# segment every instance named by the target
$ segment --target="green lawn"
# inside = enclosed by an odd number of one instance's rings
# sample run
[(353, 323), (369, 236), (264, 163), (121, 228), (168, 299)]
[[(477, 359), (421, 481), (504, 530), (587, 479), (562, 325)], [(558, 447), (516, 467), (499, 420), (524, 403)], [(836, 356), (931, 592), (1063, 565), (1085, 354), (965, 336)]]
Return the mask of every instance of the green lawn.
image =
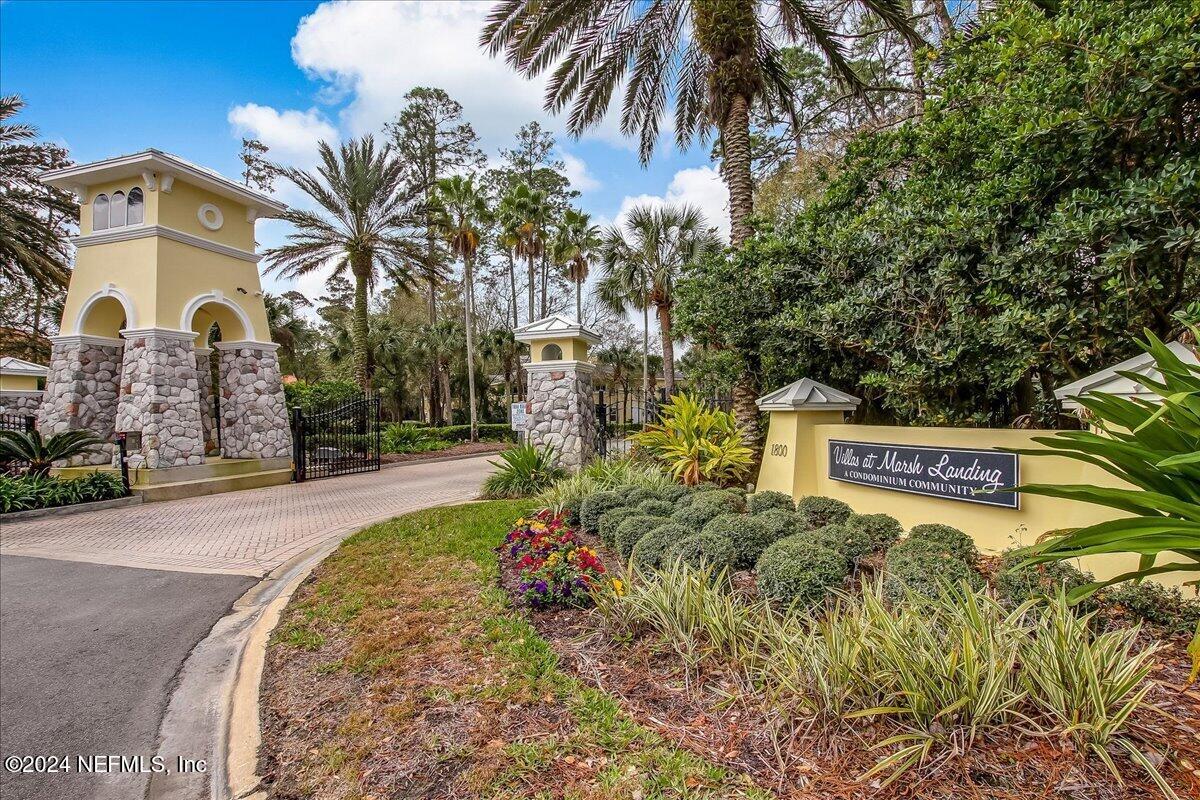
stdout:
[(281, 797), (385, 797), (403, 786), (424, 796), (570, 798), (772, 797), (747, 780), (675, 747), (628, 719), (612, 698), (563, 672), (553, 651), (498, 589), (495, 548), (512, 520), (526, 510), (522, 501), (497, 501), (422, 511), (365, 530), (349, 539), (298, 592), (287, 609), (272, 641), (264, 683), (264, 769)]

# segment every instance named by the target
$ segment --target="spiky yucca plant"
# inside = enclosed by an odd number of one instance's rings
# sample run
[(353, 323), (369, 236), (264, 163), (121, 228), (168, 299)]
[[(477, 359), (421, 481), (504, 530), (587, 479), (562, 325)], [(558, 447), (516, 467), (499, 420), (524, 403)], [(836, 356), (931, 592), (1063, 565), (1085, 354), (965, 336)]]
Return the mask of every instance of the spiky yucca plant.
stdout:
[(27, 473), (31, 475), (47, 475), (54, 461), (66, 460), (76, 456), (95, 453), (104, 442), (92, 432), (84, 430), (69, 430), (45, 438), (37, 431), (6, 431), (0, 431), (0, 459), (28, 463)]

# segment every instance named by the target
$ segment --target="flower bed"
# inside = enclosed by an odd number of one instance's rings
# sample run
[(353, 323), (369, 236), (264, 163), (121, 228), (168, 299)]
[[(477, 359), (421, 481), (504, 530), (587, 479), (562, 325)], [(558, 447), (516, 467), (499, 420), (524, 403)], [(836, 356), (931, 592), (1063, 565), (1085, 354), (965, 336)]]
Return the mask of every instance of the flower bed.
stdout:
[(531, 608), (542, 609), (554, 606), (580, 606), (590, 604), (592, 591), (606, 578), (606, 570), (596, 550), (581, 543), (576, 532), (569, 528), (563, 519), (546, 510), (530, 518), (518, 519), (514, 527), (506, 536), (504, 550), (517, 576), (516, 592)]

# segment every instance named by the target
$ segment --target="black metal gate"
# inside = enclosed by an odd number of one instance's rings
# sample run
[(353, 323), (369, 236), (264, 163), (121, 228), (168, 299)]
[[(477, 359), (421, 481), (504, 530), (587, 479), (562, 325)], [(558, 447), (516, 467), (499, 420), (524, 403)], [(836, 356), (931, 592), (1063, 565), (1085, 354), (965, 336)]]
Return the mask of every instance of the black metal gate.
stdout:
[(380, 415), (380, 397), (365, 394), (359, 398), (313, 409), (292, 408), (294, 475), (296, 482), (317, 478), (379, 470), (381, 465), (380, 456), (381, 436)]
[(607, 402), (605, 389), (599, 389), (595, 408), (597, 431), (596, 453), (602, 458), (624, 455), (630, 451), (632, 443), (629, 437), (643, 429), (645, 425), (658, 423), (661, 406), (665, 403), (665, 391), (660, 389), (658, 393), (628, 392), (613, 392), (610, 397), (611, 402)]

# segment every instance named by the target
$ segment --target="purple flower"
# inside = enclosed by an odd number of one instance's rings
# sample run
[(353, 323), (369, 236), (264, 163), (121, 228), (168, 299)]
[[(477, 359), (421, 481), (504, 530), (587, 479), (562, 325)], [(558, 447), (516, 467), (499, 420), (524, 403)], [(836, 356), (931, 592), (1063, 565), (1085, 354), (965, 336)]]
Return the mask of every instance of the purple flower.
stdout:
[(545, 581), (540, 579), (535, 582), (534, 587), (537, 592), (544, 594), (547, 592), (548, 587)]

